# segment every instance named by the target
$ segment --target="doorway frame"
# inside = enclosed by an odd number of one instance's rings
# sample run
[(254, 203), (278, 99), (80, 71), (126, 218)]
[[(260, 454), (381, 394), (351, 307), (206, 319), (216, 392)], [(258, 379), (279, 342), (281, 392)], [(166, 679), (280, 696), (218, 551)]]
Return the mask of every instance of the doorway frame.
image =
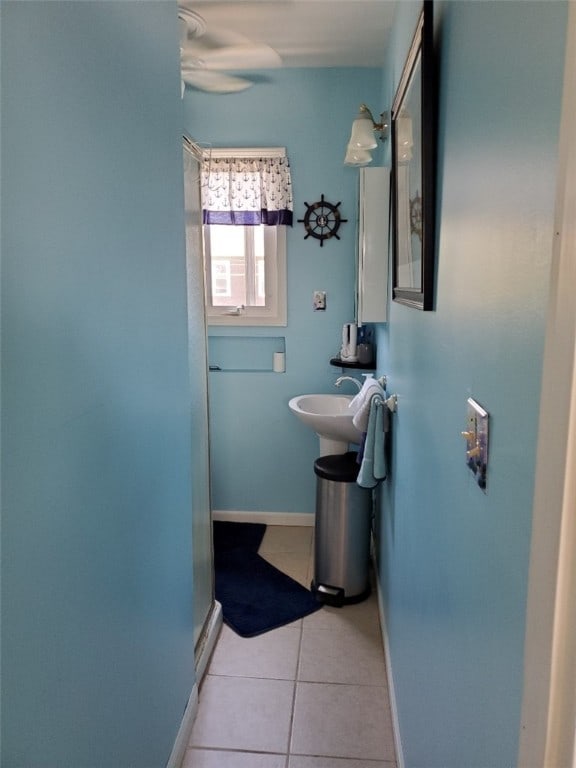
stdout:
[(559, 148), (552, 262), (543, 369), (536, 467), (524, 658), (524, 687), (517, 768), (575, 768), (576, 680), (576, 315), (576, 104), (576, 3), (569, 2)]

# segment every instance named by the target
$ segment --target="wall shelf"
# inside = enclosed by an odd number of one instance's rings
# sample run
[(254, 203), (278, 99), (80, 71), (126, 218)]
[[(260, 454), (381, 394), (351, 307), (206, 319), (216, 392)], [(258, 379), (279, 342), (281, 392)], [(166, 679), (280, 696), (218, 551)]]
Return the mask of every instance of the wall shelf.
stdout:
[(208, 336), (208, 356), (210, 372), (244, 372), (248, 373), (263, 372), (273, 372), (273, 365), (274, 353), (280, 352), (285, 354), (285, 337), (251, 336), (218, 336)]
[(376, 370), (376, 362), (366, 363), (352, 362), (344, 361), (339, 358), (335, 357), (330, 359), (330, 364), (336, 367), (351, 369), (364, 370), (372, 371)]

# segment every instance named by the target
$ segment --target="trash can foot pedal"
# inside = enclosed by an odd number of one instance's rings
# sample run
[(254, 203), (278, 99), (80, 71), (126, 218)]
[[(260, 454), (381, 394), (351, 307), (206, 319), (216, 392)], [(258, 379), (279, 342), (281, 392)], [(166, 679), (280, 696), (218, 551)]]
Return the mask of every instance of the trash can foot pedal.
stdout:
[(312, 593), (315, 595), (317, 601), (333, 606), (340, 607), (344, 604), (344, 589), (322, 584), (316, 585), (314, 581), (312, 581), (311, 588)]
[(352, 604), (360, 602), (364, 600), (370, 595), (371, 591), (370, 586), (363, 592), (357, 595), (346, 597), (344, 589), (323, 584), (316, 585), (314, 581), (311, 582), (311, 591), (315, 596), (317, 601), (329, 605), (336, 607), (341, 607), (347, 604)]

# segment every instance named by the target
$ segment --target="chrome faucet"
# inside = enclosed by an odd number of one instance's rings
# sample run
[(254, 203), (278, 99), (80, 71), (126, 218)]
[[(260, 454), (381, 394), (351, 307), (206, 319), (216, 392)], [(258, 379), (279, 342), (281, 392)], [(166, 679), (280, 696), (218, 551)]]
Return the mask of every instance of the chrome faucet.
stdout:
[(354, 383), (357, 387), (358, 391), (362, 390), (363, 383), (357, 379), (351, 376), (343, 376), (339, 376), (335, 382), (335, 387), (340, 387), (343, 381), (350, 381)]

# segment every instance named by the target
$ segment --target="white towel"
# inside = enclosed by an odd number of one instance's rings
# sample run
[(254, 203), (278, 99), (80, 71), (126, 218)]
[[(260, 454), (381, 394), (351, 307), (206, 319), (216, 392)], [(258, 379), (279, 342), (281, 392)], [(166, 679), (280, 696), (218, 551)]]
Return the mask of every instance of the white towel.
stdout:
[(371, 377), (367, 377), (359, 393), (353, 398), (349, 404), (349, 409), (354, 410), (353, 422), (354, 426), (361, 432), (367, 432), (370, 411), (370, 404), (372, 396), (378, 394), (382, 399), (386, 399), (386, 395), (383, 389), (377, 380)]

